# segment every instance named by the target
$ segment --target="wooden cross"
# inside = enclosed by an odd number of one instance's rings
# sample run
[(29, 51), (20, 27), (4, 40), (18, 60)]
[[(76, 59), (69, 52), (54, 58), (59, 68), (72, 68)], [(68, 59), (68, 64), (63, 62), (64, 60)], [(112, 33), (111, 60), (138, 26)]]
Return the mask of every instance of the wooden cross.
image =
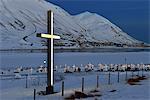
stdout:
[(54, 30), (53, 25), (53, 19), (54, 15), (53, 17), (53, 12), (49, 10), (47, 13), (47, 32), (48, 32), (47, 34), (39, 33), (38, 32), (37, 37), (46, 38), (47, 38), (47, 81), (46, 94), (50, 94), (54, 93), (54, 48), (53, 39), (60, 39), (60, 36), (54, 35), (53, 34), (54, 31), (53, 28)]

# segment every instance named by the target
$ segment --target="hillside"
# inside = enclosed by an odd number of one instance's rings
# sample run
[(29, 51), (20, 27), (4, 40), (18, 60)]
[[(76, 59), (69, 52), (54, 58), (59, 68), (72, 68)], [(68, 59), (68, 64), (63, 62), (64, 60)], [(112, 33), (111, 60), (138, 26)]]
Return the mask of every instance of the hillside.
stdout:
[(46, 48), (46, 41), (45, 39), (41, 39), (37, 37), (36, 36), (37, 33), (46, 33), (47, 31), (47, 10), (52, 10), (54, 13), (54, 33), (61, 36), (61, 40), (59, 40), (55, 41), (55, 47), (62, 48), (77, 48), (98, 47), (105, 47), (110, 46), (114, 47), (119, 46), (119, 47), (126, 46), (134, 47), (135, 46), (141, 46), (142, 42), (139, 41), (130, 36), (126, 33), (124, 32), (118, 27), (112, 23), (107, 19), (97, 14), (88, 12), (85, 12), (75, 16), (71, 15), (63, 9), (55, 5), (50, 3), (43, 0), (0, 0), (0, 39), (1, 37), (0, 44), (0, 49), (37, 49)]

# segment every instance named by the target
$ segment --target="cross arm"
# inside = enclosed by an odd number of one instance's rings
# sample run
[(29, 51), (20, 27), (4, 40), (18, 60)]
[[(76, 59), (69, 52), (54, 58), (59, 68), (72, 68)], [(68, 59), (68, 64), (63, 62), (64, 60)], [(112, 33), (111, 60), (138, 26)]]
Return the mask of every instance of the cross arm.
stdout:
[(37, 37), (46, 38), (56, 39), (60, 39), (60, 36), (56, 35), (45, 34), (41, 33), (37, 33)]

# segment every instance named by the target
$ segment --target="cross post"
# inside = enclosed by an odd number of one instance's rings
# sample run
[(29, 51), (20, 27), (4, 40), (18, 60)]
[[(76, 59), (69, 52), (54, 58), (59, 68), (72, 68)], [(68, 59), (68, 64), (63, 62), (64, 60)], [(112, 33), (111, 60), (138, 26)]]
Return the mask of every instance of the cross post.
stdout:
[(54, 93), (54, 46), (53, 41), (54, 43), (53, 39), (60, 39), (60, 36), (54, 35), (53, 34), (54, 30), (53, 25), (54, 20), (53, 22), (54, 17), (53, 19), (54, 15), (53, 13), (50, 9), (47, 13), (47, 34), (38, 33), (37, 36), (37, 37), (46, 38), (47, 38), (47, 81), (46, 94), (50, 94)]

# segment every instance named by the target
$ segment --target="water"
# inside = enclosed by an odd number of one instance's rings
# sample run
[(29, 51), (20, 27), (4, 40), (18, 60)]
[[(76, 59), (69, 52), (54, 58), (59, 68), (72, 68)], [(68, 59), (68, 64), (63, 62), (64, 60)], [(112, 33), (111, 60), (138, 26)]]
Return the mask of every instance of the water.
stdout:
[[(150, 64), (150, 52), (118, 52), (120, 53), (114, 52), (115, 53), (107, 52), (103, 53), (99, 52), (93, 53), (92, 51), (91, 53), (87, 52), (65, 52), (63, 53), (55, 53), (54, 56), (55, 61), (54, 63), (59, 66), (60, 65), (64, 66), (65, 64), (69, 65), (73, 65), (74, 64), (80, 66), (82, 63), (83, 65), (86, 64), (91, 63), (97, 65), (98, 63), (109, 64), (119, 64), (125, 63), (125, 57), (126, 59), (126, 63), (131, 63), (135, 64), (139, 63)], [(40, 65), (44, 65), (43, 61), (46, 60), (47, 55), (45, 54), (47, 53), (0, 53), (0, 68), (4, 69), (11, 68), (15, 68), (20, 66), (25, 67), (39, 67)]]

